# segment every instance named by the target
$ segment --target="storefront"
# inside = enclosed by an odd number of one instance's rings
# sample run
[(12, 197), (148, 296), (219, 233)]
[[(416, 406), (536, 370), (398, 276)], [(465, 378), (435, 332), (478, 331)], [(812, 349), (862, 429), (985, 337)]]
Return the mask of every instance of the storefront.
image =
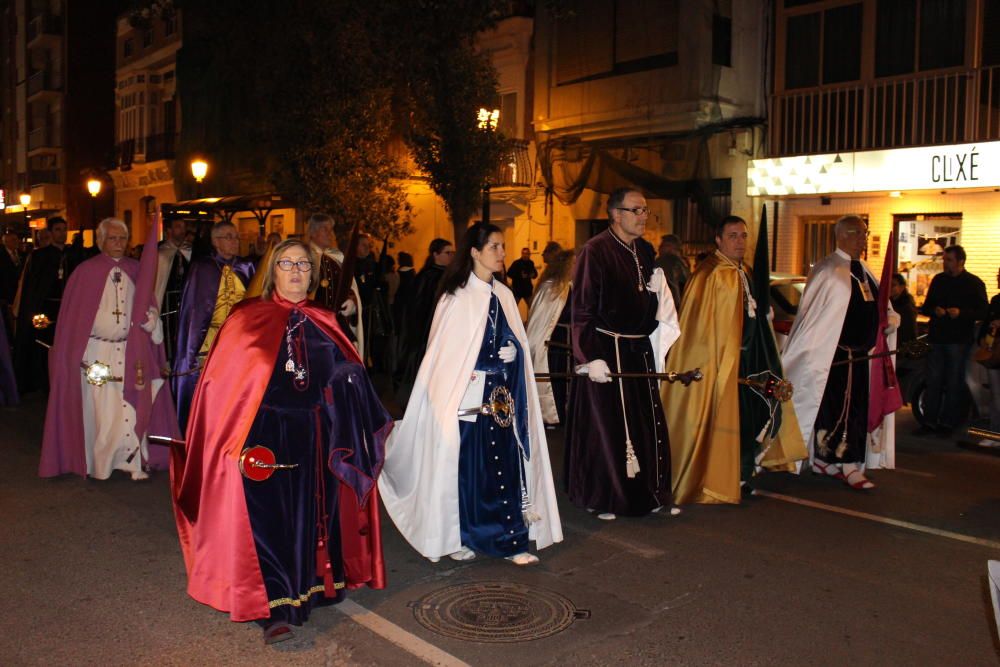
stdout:
[(984, 280), (989, 296), (998, 293), (996, 275), (1000, 260), (1000, 142), (982, 143), (787, 157), (753, 160), (748, 165), (747, 194), (768, 204), (768, 211), (777, 211), (774, 241), (775, 269), (780, 272), (807, 274), (811, 265), (834, 249), (833, 225), (842, 215), (855, 214), (869, 221), (868, 262), (877, 275), (881, 272), (890, 232), (896, 233), (897, 270), (907, 278), (909, 290), (920, 304), (932, 276), (942, 270), (941, 257), (945, 246), (961, 244), (968, 254), (966, 269)]

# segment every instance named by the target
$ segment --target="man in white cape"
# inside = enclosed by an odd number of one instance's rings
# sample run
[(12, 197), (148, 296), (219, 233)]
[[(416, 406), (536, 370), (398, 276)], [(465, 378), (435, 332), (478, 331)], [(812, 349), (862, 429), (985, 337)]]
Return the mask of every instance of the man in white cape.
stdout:
[[(795, 321), (782, 353), (782, 362), (788, 378), (794, 386), (793, 402), (814, 472), (824, 473), (842, 480), (855, 489), (872, 489), (875, 485), (863, 475), (866, 468), (894, 468), (894, 414), (886, 415), (875, 428), (868, 428), (868, 392), (851, 389), (840, 395), (824, 398), (834, 362), (865, 356), (875, 344), (867, 345), (865, 350), (846, 350), (841, 338), (854, 328), (855, 339), (878, 340), (880, 313), (874, 312), (875, 330), (864, 329), (871, 326), (870, 310), (877, 307), (877, 280), (860, 258), (867, 246), (867, 226), (858, 216), (846, 216), (837, 221), (835, 229), (837, 249), (814, 266), (810, 274)], [(836, 429), (817, 427), (817, 420), (828, 406), (843, 414), (850, 424), (845, 427), (838, 419)], [(836, 371), (853, 368), (857, 377), (867, 377), (882, 359), (840, 364)], [(900, 317), (888, 306), (888, 326), (884, 332), (889, 349), (895, 348), (895, 332)], [(860, 307), (868, 307), (869, 315), (864, 326), (845, 324), (850, 312)], [(851, 432), (861, 434), (862, 441), (847, 442)], [(864, 429), (856, 430), (857, 419), (864, 421)], [(853, 457), (847, 450), (855, 450)]]

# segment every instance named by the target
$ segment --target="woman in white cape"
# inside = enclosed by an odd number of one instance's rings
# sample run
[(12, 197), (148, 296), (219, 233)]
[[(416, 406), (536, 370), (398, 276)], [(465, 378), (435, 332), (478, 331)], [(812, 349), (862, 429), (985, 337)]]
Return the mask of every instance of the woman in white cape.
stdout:
[[(506, 558), (521, 566), (539, 561), (528, 549), (531, 539), (540, 550), (563, 538), (527, 338), (511, 291), (492, 276), (502, 269), (505, 255), (502, 231), (494, 225), (479, 223), (469, 228), (458, 254), (444, 276), (426, 349), (404, 417), (396, 426), (387, 444), (386, 460), (378, 485), (387, 511), (402, 534), (418, 552), (434, 562), (446, 555), (456, 560), (471, 560), (477, 553)], [(513, 408), (513, 422), (504, 427), (505, 415), (475, 414), (475, 410), (489, 404), (500, 386), (509, 391)]]
[[(527, 326), (527, 335), (530, 347), (533, 367), (536, 373), (549, 373), (549, 349), (545, 343), (553, 338), (553, 333), (566, 305), (571, 286), (570, 281), (573, 271), (575, 254), (573, 250), (559, 250), (540, 277), (537, 291), (530, 307)], [(538, 384), (538, 395), (544, 424), (558, 424), (560, 420), (552, 382)], [(553, 349), (554, 354), (564, 354), (564, 349)], [(568, 334), (564, 338), (568, 343)]]

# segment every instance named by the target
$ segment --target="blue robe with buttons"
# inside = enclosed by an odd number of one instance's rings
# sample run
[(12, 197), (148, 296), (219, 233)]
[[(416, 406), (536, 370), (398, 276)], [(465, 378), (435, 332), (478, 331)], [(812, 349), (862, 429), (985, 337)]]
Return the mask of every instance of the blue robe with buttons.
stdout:
[[(511, 391), (515, 406), (515, 423), (506, 428), (499, 426), (491, 416), (478, 415), (475, 422), (460, 421), (459, 486), (459, 503), (462, 545), (490, 556), (505, 557), (528, 551), (528, 529), (521, 510), (521, 492), (523, 476), (521, 443), (528, 443), (526, 419), (526, 393), (524, 385), (523, 358), (524, 354), (507, 322), (497, 298), (493, 293), (490, 301), (488, 318), (474, 372), (486, 374), (482, 401), (486, 402), (496, 386), (505, 385)], [(506, 364), (499, 357), (499, 349), (512, 342), (519, 351), (513, 363)]]

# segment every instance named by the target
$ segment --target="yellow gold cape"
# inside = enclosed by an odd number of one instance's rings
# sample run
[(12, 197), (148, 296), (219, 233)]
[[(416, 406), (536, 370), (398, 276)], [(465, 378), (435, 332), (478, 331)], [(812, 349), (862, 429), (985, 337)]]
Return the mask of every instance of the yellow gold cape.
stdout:
[[(704, 379), (689, 386), (663, 383), (661, 393), (667, 419), (671, 453), (674, 503), (740, 503), (740, 427), (737, 383), (743, 323), (743, 292), (735, 266), (725, 263), (714, 253), (700, 264), (685, 287), (680, 320), (681, 335), (670, 351), (668, 362), (672, 369), (701, 369)], [(778, 437), (766, 448), (760, 465), (771, 470), (794, 470), (793, 462), (807, 457), (793, 406), (790, 401), (782, 404), (782, 418)]]

